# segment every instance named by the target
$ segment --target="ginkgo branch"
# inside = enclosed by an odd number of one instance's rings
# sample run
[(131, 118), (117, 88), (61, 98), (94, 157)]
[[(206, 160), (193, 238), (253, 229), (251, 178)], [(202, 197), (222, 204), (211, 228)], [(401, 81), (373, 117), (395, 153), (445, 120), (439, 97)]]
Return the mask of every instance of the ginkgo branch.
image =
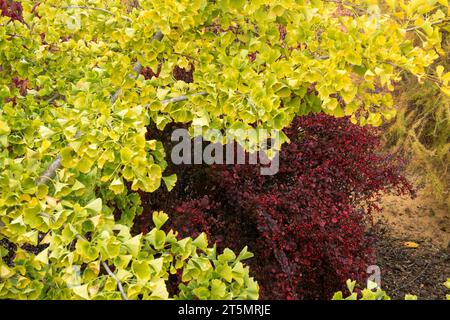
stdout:
[[(125, 300), (129, 300), (128, 297), (124, 291), (122, 284), (120, 280), (112, 271), (104, 260), (100, 260), (101, 264), (102, 264), (106, 271), (116, 282), (119, 290), (124, 301)], [(76, 238), (81, 240), (84, 241), (89, 241), (82, 236), (83, 235), (78, 234), (77, 233)]]
[(107, 263), (102, 260), (101, 261), (101, 262), (107, 273), (116, 281), (117, 285), (118, 288), (122, 296), (123, 300), (129, 300), (129, 299), (124, 291), (121, 281), (118, 278), (111, 270), (107, 264)]
[(36, 183), (38, 186), (42, 184), (45, 184), (50, 181), (55, 177), (56, 173), (56, 172), (60, 167), (62, 158), (60, 154), (56, 157), (56, 158), (49, 166), (45, 172), (38, 178)]
[[(60, 153), (53, 162), (49, 166), (42, 176), (38, 178), (36, 183), (38, 186), (42, 184), (46, 183), (52, 180), (55, 176), (57, 171), (61, 166), (61, 161), (62, 159)], [(170, 103), (174, 103), (188, 100), (190, 98), (197, 96), (202, 96), (207, 95), (207, 92), (201, 92), (188, 95), (183, 95), (160, 101), (164, 106)], [(81, 131), (78, 131), (75, 137), (77, 138), (81, 136)]]
[[(141, 73), (143, 67), (141, 63), (137, 61), (134, 65), (133, 68), (133, 73), (135, 74), (130, 74), (129, 77), (132, 78), (137, 79)], [(162, 34), (161, 30), (157, 30), (153, 36), (152, 35), (151, 41), (161, 41), (163, 37), (163, 32)], [(111, 103), (114, 104), (117, 100), (122, 92), (122, 88), (119, 88), (111, 97)]]
[[(36, 182), (37, 186), (42, 184), (47, 183), (52, 180), (55, 176), (57, 171), (61, 166), (61, 162), (62, 158), (59, 153), (56, 158), (49, 166), (45, 172), (38, 178)], [(142, 65), (137, 61), (133, 67), (133, 71), (134, 75), (130, 73), (130, 77), (137, 78), (140, 74), (142, 70)], [(158, 29), (152, 37), (152, 41), (161, 41), (163, 37), (163, 33)], [(110, 98), (112, 104), (114, 104), (119, 97), (123, 89), (119, 88)], [(76, 132), (76, 138), (82, 135), (81, 131)]]
[(160, 102), (164, 105), (166, 105), (170, 103), (174, 103), (188, 100), (190, 98), (198, 96), (202, 96), (207, 95), (207, 92), (198, 92), (200, 93), (196, 93), (188, 95), (184, 95), (171, 98), (162, 101)]
[[(449, 22), (450, 20), (448, 19), (442, 19), (435, 21), (429, 24), (432, 26), (447, 22)], [(408, 32), (417, 30), (422, 28), (424, 26), (411, 26), (413, 27), (406, 28), (405, 31)]]

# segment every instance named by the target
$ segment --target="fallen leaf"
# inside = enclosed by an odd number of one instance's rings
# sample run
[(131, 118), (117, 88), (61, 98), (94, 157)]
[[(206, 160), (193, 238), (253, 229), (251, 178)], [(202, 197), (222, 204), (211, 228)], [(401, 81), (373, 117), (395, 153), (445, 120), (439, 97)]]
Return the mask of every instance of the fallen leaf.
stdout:
[(405, 247), (410, 248), (418, 248), (419, 246), (420, 245), (414, 242), (405, 242), (404, 245)]

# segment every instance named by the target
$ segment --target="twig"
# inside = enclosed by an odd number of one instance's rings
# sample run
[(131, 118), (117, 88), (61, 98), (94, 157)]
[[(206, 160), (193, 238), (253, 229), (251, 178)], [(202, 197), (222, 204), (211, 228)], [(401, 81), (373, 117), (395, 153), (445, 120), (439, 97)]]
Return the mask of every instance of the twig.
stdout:
[[(107, 272), (117, 283), (118, 288), (122, 296), (123, 300), (129, 300), (124, 290), (121, 282), (117, 277), (111, 270), (105, 261), (101, 260), (100, 260), (103, 266)], [(76, 238), (81, 240), (84, 241), (89, 241), (82, 236), (83, 235), (78, 234), (77, 233)]]
[(62, 96), (58, 93), (56, 93), (48, 99), (45, 101), (50, 104), (51, 103), (60, 97)]
[(101, 262), (107, 273), (117, 282), (117, 286), (122, 296), (123, 300), (129, 300), (129, 299), (124, 291), (123, 287), (121, 282), (117, 277), (111, 270), (107, 264), (102, 260), (101, 261)]
[(50, 181), (55, 177), (56, 173), (56, 172), (60, 167), (62, 158), (60, 154), (56, 157), (56, 158), (49, 166), (45, 172), (38, 178), (36, 183), (38, 187), (40, 184), (44, 184)]
[(411, 280), (409, 281), (405, 284), (393, 290), (398, 292), (399, 290), (404, 288), (411, 284), (419, 278), (427, 269), (431, 263), (432, 262), (428, 262), (424, 268), (421, 271), (418, 275)]
[[(130, 73), (129, 77), (132, 78), (137, 79), (139, 76), (142, 70), (143, 66), (138, 62), (137, 61), (133, 67), (133, 71), (134, 75)], [(161, 30), (157, 30), (151, 39), (152, 43), (154, 41), (161, 41), (163, 37), (163, 32), (162, 34)], [(111, 103), (114, 104), (115, 103), (122, 92), (122, 88), (120, 88), (112, 95), (111, 99)]]
[(162, 34), (161, 30), (157, 30), (153, 36), (152, 39), (152, 41), (161, 41), (163, 37), (163, 32)]
[[(440, 19), (442, 20), (438, 20), (431, 23), (431, 27), (432, 26), (446, 22), (449, 22), (450, 20), (448, 19)], [(412, 27), (406, 28), (405, 31), (408, 32), (416, 30), (421, 28), (424, 26), (414, 26)]]
[(188, 95), (184, 95), (171, 98), (161, 101), (162, 104), (165, 105), (170, 104), (168, 103), (173, 103), (187, 100), (192, 97), (198, 96), (202, 96), (207, 95), (207, 92), (198, 92), (200, 93), (196, 93)]

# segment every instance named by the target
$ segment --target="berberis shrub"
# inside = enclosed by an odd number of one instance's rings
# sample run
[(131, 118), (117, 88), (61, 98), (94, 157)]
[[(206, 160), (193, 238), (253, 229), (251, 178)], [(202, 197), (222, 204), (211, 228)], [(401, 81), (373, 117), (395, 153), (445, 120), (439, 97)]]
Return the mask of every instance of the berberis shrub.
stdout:
[(412, 191), (409, 183), (400, 174), (403, 164), (399, 159), (389, 154), (380, 153), (378, 133), (375, 128), (354, 126), (347, 118), (335, 118), (322, 114), (303, 117), (297, 117), (285, 132), (292, 143), (283, 146), (281, 153), (279, 173), (273, 176), (261, 176), (259, 165), (216, 165), (211, 168), (199, 166), (187, 167), (184, 174), (176, 173), (183, 178), (183, 190), (173, 190), (172, 196), (178, 192), (179, 205), (172, 210), (173, 218), (172, 226), (190, 236), (205, 232), (222, 247), (241, 248), (245, 244), (256, 254), (250, 263), (254, 275), (261, 287), (261, 297), (275, 299), (328, 298), (345, 283), (346, 278), (361, 279), (372, 262), (371, 238), (365, 237), (365, 227), (370, 221), (371, 212), (378, 209), (376, 205), (377, 196), (384, 192), (405, 194)]

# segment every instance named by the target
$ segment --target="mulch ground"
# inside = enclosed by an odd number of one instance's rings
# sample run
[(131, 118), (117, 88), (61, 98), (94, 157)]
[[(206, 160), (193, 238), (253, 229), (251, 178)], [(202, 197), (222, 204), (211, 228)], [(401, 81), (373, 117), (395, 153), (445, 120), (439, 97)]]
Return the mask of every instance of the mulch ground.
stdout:
[[(450, 275), (450, 246), (445, 249), (435, 247), (429, 240), (411, 239), (401, 238), (390, 235), (388, 227), (379, 223), (373, 231), (379, 239), (376, 247), (377, 263), (381, 270), (381, 275), (382, 287), (392, 299), (403, 299), (406, 293), (417, 295), (419, 299), (430, 300), (445, 299), (445, 294), (450, 292), (443, 284)], [(420, 245), (418, 248), (409, 248), (404, 245), (408, 241), (413, 241)]]

